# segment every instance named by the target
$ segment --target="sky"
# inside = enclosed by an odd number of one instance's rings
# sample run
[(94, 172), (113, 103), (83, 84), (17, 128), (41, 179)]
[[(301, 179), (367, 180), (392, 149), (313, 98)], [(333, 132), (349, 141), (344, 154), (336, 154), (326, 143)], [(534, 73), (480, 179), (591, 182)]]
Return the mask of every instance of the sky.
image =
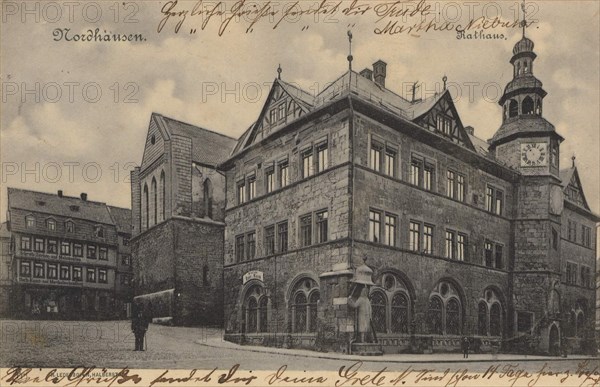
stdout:
[[(501, 125), (501, 110), (497, 103), (502, 89), (512, 77), (511, 49), (521, 37), (521, 28), (490, 28), (484, 33), (505, 35), (500, 39), (458, 39), (456, 30), (393, 34), (378, 34), (388, 23), (409, 26), (423, 19), (464, 25), (481, 15), (514, 22), (520, 2), (411, 2), (403, 6), (414, 14), (392, 14), (392, 3), (365, 1), (354, 3), (371, 8), (359, 17), (342, 13), (352, 2), (346, 1), (330, 15), (294, 15), (290, 13), (274, 28), (289, 2), (245, 2), (247, 9), (268, 5), (277, 13), (250, 26), (250, 16), (230, 22), (220, 35), (221, 16), (190, 15), (195, 6), (208, 12), (217, 4), (193, 0), (174, 3), (162, 1), (127, 2), (105, 1), (72, 2), (2, 1), (1, 55), (2, 101), (0, 152), (2, 167), (0, 219), (6, 219), (6, 186), (53, 192), (62, 189), (67, 196), (87, 192), (89, 199), (130, 208), (129, 170), (140, 163), (151, 112), (156, 112), (237, 138), (257, 119), (280, 64), (284, 80), (316, 92), (347, 71), (348, 30), (352, 30), (353, 67), (359, 71), (380, 59), (388, 63), (386, 87), (409, 98), (411, 83), (419, 81), (417, 96), (425, 97), (441, 87), (444, 74), (463, 123), (474, 127), (476, 136), (488, 140)], [(600, 1), (540, 1), (527, 3), (529, 26), (526, 33), (535, 43), (534, 73), (549, 94), (544, 101), (544, 115), (566, 139), (561, 146), (561, 168), (571, 165), (574, 156), (591, 210), (600, 214), (600, 180), (599, 19)], [(98, 28), (100, 33), (142, 34), (144, 42), (65, 41), (65, 33), (68, 37)], [(179, 16), (169, 17), (159, 34), (158, 28), (166, 9), (172, 4), (172, 11), (189, 11), (178, 32), (174, 33)], [(303, 0), (293, 9), (306, 10), (320, 3)], [(237, 3), (228, 0), (221, 6), (231, 10)]]

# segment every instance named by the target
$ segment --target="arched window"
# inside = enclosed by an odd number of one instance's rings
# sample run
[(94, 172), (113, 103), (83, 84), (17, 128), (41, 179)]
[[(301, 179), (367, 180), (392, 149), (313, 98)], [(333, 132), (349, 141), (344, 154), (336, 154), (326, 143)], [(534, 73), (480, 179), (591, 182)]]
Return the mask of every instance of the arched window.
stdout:
[(427, 316), (429, 327), (429, 333), (436, 334), (440, 335), (443, 334), (443, 307), (442, 300), (435, 296), (429, 300), (429, 303)]
[(522, 114), (527, 115), (535, 114), (534, 113), (534, 103), (531, 97), (528, 96), (523, 100), (522, 105)]
[(149, 197), (148, 188), (147, 184), (144, 184), (143, 196), (142, 215), (143, 224), (147, 230), (148, 226), (149, 228)]
[(529, 71), (528, 61), (526, 59), (524, 62), (524, 72), (526, 75)]
[(391, 306), (391, 331), (394, 333), (409, 333), (408, 325), (409, 327), (408, 314), (408, 299), (405, 293), (399, 292), (393, 296)]
[(310, 294), (308, 307), (309, 309), (309, 320), (308, 332), (317, 332), (317, 310), (318, 302), (320, 298), (320, 295), (318, 291), (314, 291)]
[(247, 323), (247, 332), (252, 333), (257, 332), (258, 322), (258, 304), (255, 298), (251, 297), (248, 302), (247, 314), (248, 318)]
[(371, 292), (370, 297), (372, 309), (372, 320), (375, 331), (381, 333), (387, 333), (408, 334), (411, 318), (411, 304), (408, 287), (404, 280), (399, 274), (392, 272), (385, 272), (377, 279), (378, 285)]
[(488, 310), (487, 305), (485, 301), (481, 301), (478, 305), (478, 334), (482, 336), (487, 336), (488, 332), (488, 321), (487, 323)]
[(157, 223), (157, 203), (158, 205), (157, 196), (157, 183), (155, 178), (153, 176), (151, 183), (151, 188), (152, 208), (152, 212), (151, 210), (152, 216), (152, 225), (156, 225)]
[(160, 215), (160, 221), (164, 221), (166, 217), (165, 214), (166, 213), (165, 206), (166, 198), (165, 191), (166, 193), (165, 182), (165, 175), (164, 171), (161, 171), (159, 182), (160, 205), (160, 209), (159, 213)]
[(518, 114), (518, 105), (517, 101), (513, 100), (510, 100), (509, 105), (509, 118), (512, 118), (517, 116)]
[(582, 337), (584, 336), (585, 326), (585, 316), (583, 312), (584, 311), (579, 311), (579, 313), (577, 313), (576, 320), (576, 337)]
[(540, 98), (536, 99), (536, 109), (535, 114), (540, 115), (542, 114), (542, 102)]
[(447, 302), (446, 307), (446, 333), (450, 335), (459, 335), (461, 330), (460, 317), (460, 304), (458, 300), (453, 298)]
[(268, 298), (264, 294), (262, 286), (255, 285), (248, 290), (246, 294), (243, 306), (243, 313), (245, 320), (245, 329), (247, 333), (254, 333), (266, 331), (267, 321), (267, 306)]
[(386, 331), (386, 317), (387, 303), (385, 294), (380, 291), (374, 291), (370, 298), (372, 311), (372, 318), (373, 326), (376, 332), (385, 333)]
[(260, 298), (259, 305), (259, 332), (267, 332), (268, 310), (268, 297), (264, 296)]
[(576, 311), (571, 311), (569, 315), (569, 330), (570, 336), (575, 337), (577, 334), (577, 316), (575, 312)]
[(490, 336), (502, 336), (502, 315), (501, 308), (500, 304), (496, 302), (491, 306), (490, 311)]
[(521, 73), (521, 69), (520, 62), (517, 62), (516, 67), (516, 75), (520, 75)]
[(302, 292), (297, 292), (294, 298), (294, 302), (293, 307), (294, 317), (293, 332), (305, 332), (307, 327), (307, 302), (306, 295)]
[(211, 219), (213, 218), (213, 190), (211, 181), (208, 178), (204, 181), (203, 186), (203, 192), (205, 212), (205, 216)]
[(294, 283), (291, 294), (290, 314), (291, 328), (292, 332), (298, 333), (307, 332), (315, 332), (317, 323), (317, 310), (320, 297), (318, 285), (315, 281), (310, 278), (302, 278)]

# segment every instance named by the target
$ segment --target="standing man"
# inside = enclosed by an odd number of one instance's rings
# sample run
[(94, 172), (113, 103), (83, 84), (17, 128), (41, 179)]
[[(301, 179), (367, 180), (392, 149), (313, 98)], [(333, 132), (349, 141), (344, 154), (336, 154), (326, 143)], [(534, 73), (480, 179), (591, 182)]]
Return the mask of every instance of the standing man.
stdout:
[(463, 350), (463, 358), (468, 358), (469, 354), (470, 344), (469, 338), (466, 336), (464, 336), (461, 341), (461, 345)]
[(135, 351), (144, 351), (144, 341), (147, 330), (149, 325), (149, 319), (145, 312), (143, 307), (138, 304), (134, 304), (134, 313), (132, 319), (132, 324), (131, 328), (134, 334), (135, 338)]

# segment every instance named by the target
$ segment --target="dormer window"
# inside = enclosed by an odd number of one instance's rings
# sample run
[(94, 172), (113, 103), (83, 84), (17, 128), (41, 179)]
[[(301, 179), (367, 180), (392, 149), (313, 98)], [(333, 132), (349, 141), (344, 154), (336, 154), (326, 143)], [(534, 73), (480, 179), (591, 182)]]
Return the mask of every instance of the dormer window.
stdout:
[(55, 231), (56, 229), (56, 221), (53, 219), (48, 219), (46, 222), (47, 229), (51, 231)]
[(34, 228), (35, 226), (35, 218), (31, 215), (27, 216), (26, 215), (25, 221), (26, 219), (26, 228)]
[(67, 221), (65, 224), (65, 229), (67, 233), (74, 233), (74, 226), (75, 226), (73, 222), (71, 221)]
[(95, 236), (99, 238), (104, 238), (104, 228), (101, 226), (95, 226)]

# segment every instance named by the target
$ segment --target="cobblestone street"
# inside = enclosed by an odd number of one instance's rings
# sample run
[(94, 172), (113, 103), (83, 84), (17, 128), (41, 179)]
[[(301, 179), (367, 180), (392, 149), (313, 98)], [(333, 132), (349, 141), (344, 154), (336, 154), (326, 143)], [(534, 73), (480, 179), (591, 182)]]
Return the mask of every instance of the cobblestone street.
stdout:
[[(336, 371), (343, 365), (355, 363), (343, 355), (336, 359), (334, 354), (318, 354), (306, 351), (297, 351), (293, 354), (271, 353), (260, 352), (249, 347), (240, 347), (219, 341), (222, 334), (220, 329), (169, 327), (153, 324), (149, 327), (147, 352), (133, 352), (134, 340), (128, 321), (89, 322), (77, 321), (19, 321), (1, 320), (0, 367), (22, 366), (36, 368), (90, 366), (113, 368), (127, 367), (131, 368), (208, 369), (216, 368), (224, 369), (240, 363), (241, 369), (254, 370), (271, 370), (286, 364), (290, 370), (325, 370)], [(404, 369), (408, 365), (398, 364), (399, 361), (413, 361), (423, 359), (423, 363), (410, 363), (414, 369), (437, 368), (456, 370), (467, 367), (472, 371), (484, 372), (490, 365), (491, 355), (474, 355), (472, 360), (479, 358), (487, 362), (462, 362), (459, 354), (444, 355), (444, 361), (461, 361), (460, 363), (436, 364), (430, 355), (391, 355), (382, 360), (363, 358), (362, 370), (376, 371), (386, 367), (390, 370)], [(544, 360), (519, 362), (519, 357), (509, 362), (530, 371), (539, 371), (546, 361), (556, 370), (575, 369), (582, 360), (571, 359), (564, 361), (548, 358)], [(496, 364), (507, 364), (510, 355), (500, 355)], [(598, 360), (590, 360), (590, 364), (598, 364)], [(319, 358), (314, 356), (329, 356), (333, 358)], [(389, 363), (384, 359), (393, 359)], [(529, 360), (521, 355), (522, 360)]]

